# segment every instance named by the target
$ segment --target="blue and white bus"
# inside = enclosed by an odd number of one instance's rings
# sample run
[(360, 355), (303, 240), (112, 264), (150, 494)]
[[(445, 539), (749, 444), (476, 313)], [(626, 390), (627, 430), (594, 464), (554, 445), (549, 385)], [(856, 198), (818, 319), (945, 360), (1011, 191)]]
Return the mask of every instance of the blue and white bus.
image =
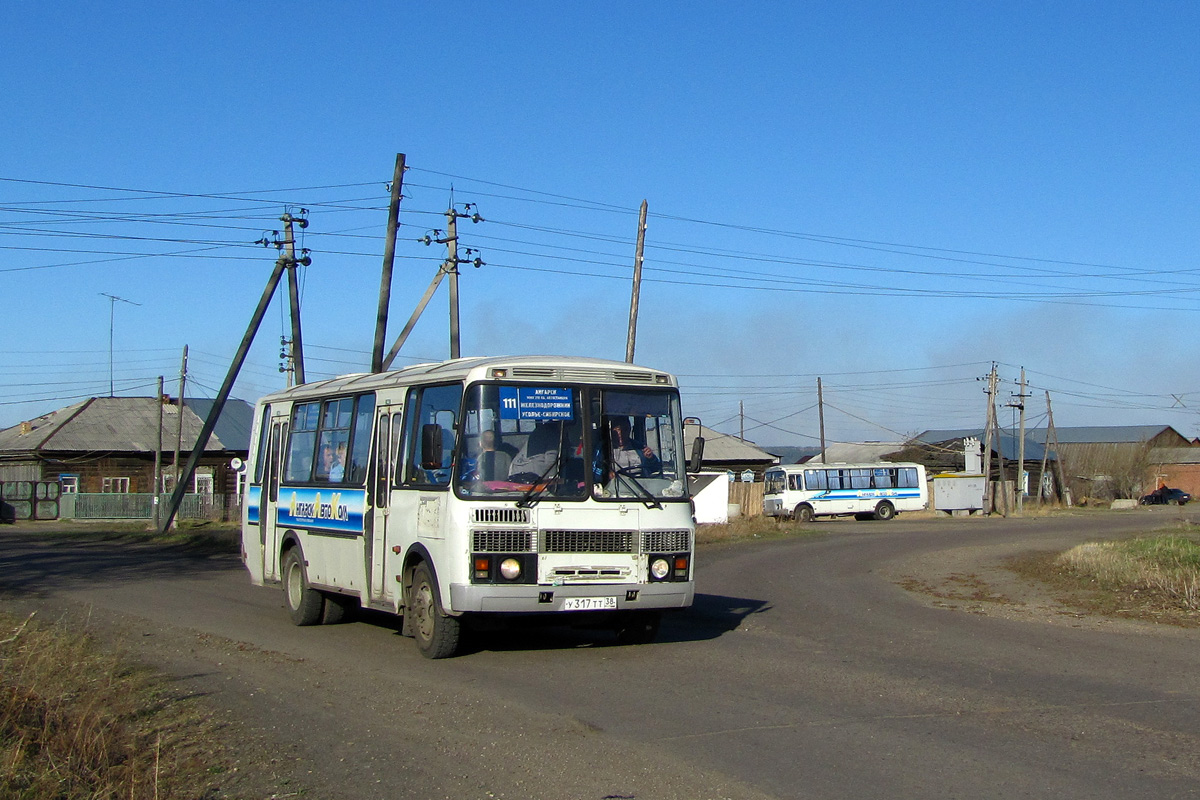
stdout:
[(808, 522), (818, 516), (837, 516), (852, 515), (862, 519), (890, 520), (899, 512), (923, 510), (929, 504), (925, 469), (922, 464), (878, 462), (871, 463), (798, 464), (774, 467), (765, 472), (764, 513), (769, 516)]
[(692, 604), (694, 527), (685, 468), (679, 394), (676, 379), (668, 373), (620, 362), (540, 356), (460, 359), (377, 374), (357, 374), (299, 386), (263, 397), (257, 404), (243, 516), (243, 559), (254, 584), (281, 586), (289, 614), (298, 626), (339, 621), (347, 609), (360, 605), (404, 616), (403, 629), (429, 658), (447, 657), (457, 652), (462, 626), (478, 615), (542, 615), (613, 628), (624, 642), (647, 642), (656, 637), (661, 611)]

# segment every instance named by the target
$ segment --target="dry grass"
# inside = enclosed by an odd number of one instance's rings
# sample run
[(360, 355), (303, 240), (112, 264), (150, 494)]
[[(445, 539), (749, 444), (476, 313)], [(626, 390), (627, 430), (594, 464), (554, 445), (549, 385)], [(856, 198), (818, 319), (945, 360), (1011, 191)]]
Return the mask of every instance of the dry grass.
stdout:
[(1071, 574), (1094, 581), (1102, 588), (1131, 595), (1145, 594), (1161, 603), (1189, 611), (1200, 611), (1200, 538), (1195, 535), (1170, 534), (1121, 541), (1082, 544), (1059, 556), (1056, 563)]
[(723, 544), (745, 541), (773, 539), (817, 535), (819, 531), (792, 521), (776, 521), (775, 518), (760, 515), (751, 517), (739, 517), (728, 523), (722, 524), (704, 524), (697, 526), (696, 541), (700, 545)]
[(1026, 578), (1038, 581), (1050, 587), (1058, 601), (1083, 613), (1142, 620), (1191, 627), (1200, 626), (1200, 533), (1190, 526), (1185, 525), (1175, 530), (1111, 542), (1083, 544), (1063, 553), (1043, 552), (1010, 559), (1009, 568)]
[(214, 738), (192, 702), (169, 691), (166, 683), (149, 672), (99, 648), (89, 636), (63, 625), (41, 625), (32, 615), (24, 620), (0, 614), (0, 797), (16, 800), (33, 800), (201, 798), (210, 797), (210, 777), (222, 770), (211, 748)]

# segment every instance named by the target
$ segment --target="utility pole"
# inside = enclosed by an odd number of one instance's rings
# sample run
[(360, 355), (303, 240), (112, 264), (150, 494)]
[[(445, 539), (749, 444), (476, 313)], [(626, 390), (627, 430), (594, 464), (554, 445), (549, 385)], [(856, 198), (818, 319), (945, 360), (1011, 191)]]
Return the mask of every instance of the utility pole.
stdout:
[(304, 384), (306, 380), (304, 365), (300, 312), (298, 280), (296, 267), (299, 263), (308, 266), (312, 260), (306, 256), (298, 261), (295, 256), (293, 223), (299, 224), (302, 229), (307, 227), (306, 210), (302, 209), (300, 218), (294, 217), (289, 213), (285, 213), (280, 219), (284, 222), (285, 236), (283, 243), (284, 253), (279, 257), (288, 270), (289, 303), (291, 318), (291, 349), (293, 372), (296, 384)]
[(1003, 439), (1002, 432), (995, 407), (995, 399), (998, 395), (998, 379), (993, 366), (993, 381), (992, 388), (993, 404), (992, 408), (993, 414), (993, 425), (995, 432), (997, 446), (996, 450), (998, 479), (998, 486), (1002, 507), (1002, 515), (1007, 517), (1011, 509), (1010, 499), (1007, 486), (1005, 457), (1003, 453)]
[(643, 200), (640, 210), (636, 246), (633, 281), (625, 362), (632, 364), (634, 360), (640, 289), (647, 215), (647, 201)]
[(160, 504), (162, 481), (163, 412), (163, 393), (164, 379), (162, 375), (157, 378), (157, 392), (156, 396), (157, 414), (156, 444), (154, 468), (153, 509), (153, 519), (154, 529), (158, 531), (160, 518)]
[(141, 304), (107, 293), (101, 292), (100, 295), (109, 298), (110, 302), (109, 360), (110, 376), (110, 397), (115, 396), (114, 381), (113, 342), (114, 338), (115, 316), (115, 304), (118, 300), (135, 306), (140, 306)]
[(739, 401), (739, 438), (744, 441), (744, 401)]
[[(447, 274), (451, 275), (451, 358), (459, 358), (458, 304), (457, 285), (458, 267), (459, 263), (469, 263), (477, 269), (485, 264), (476, 250), (469, 248), (465, 250), (466, 258), (458, 256), (456, 219), (468, 218), (474, 223), (485, 221), (478, 212), (474, 203), (466, 203), (462, 212), (456, 211), (452, 206), (446, 213), (449, 223), (447, 235), (440, 238), (441, 231), (436, 229), (416, 241), (428, 246), (435, 243), (447, 245), (447, 260), (441, 265), (410, 318), (382, 362), (382, 370), (388, 370), (440, 283)], [(466, 213), (475, 208), (474, 212)]]
[(1019, 409), (1019, 419), (1018, 464), (1016, 472), (1016, 510), (1019, 515), (1023, 510), (1023, 502), (1025, 483), (1025, 400), (1028, 396), (1025, 391), (1026, 387), (1025, 369), (1021, 367), (1020, 392), (1015, 397), (1015, 402), (1009, 402), (1009, 406)]
[(372, 354), (371, 372), (376, 373), (383, 371), (384, 348), (389, 308), (396, 240), (399, 222), (398, 218), (405, 167), (405, 154), (397, 153), (393, 177), (390, 187), (390, 199), (377, 316), (377, 321)]
[(447, 245), (447, 270), (450, 278), (449, 291), (450, 359), (460, 359), (460, 335), (458, 286), (459, 270), (457, 224), (458, 215), (452, 207), (446, 213), (448, 225), (446, 241)]
[(180, 481), (180, 456), (182, 440), (183, 420), (185, 405), (184, 400), (188, 353), (188, 346), (184, 344), (178, 386), (177, 417), (177, 433), (173, 457), (174, 486), (178, 485)]
[(160, 532), (170, 527), (183, 499), (185, 484), (191, 477), (201, 457), (235, 381), (284, 271), (286, 264), (281, 257), (277, 261), (240, 345), (193, 447), (184, 471), (174, 489), (166, 517), (161, 523)]
[[(990, 501), (990, 511), (996, 511), (996, 493), (992, 490), (991, 473), (993, 454), (992, 446), (996, 423), (996, 417), (994, 401), (997, 383), (996, 365), (993, 361), (991, 370), (987, 379), (988, 383), (986, 391), (987, 397), (987, 403), (985, 433), (985, 462), (984, 469), (986, 493)], [(1003, 481), (1002, 471), (1000, 477)]]
[[(1038, 485), (1038, 490), (1039, 506), (1043, 505), (1046, 499), (1045, 486), (1045, 478), (1049, 453), (1050, 449), (1049, 444), (1049, 435), (1050, 431), (1048, 422), (1047, 433), (1043, 440), (1043, 457), (1041, 462)], [(1048, 417), (1049, 421), (1050, 402), (1048, 390), (1046, 393)]]
[(819, 425), (821, 454), (821, 463), (826, 464), (826, 444), (823, 405), (822, 379), (817, 377), (818, 401)]
[(1066, 483), (1061, 453), (1059, 451), (1059, 444), (1053, 418), (1049, 392), (1046, 392), (1048, 420), (1047, 441), (1047, 448), (1052, 437), (1053, 439), (1055, 458), (1055, 470), (1057, 474), (1059, 491), (1065, 505), (1071, 507), (1072, 501), (1070, 491)]

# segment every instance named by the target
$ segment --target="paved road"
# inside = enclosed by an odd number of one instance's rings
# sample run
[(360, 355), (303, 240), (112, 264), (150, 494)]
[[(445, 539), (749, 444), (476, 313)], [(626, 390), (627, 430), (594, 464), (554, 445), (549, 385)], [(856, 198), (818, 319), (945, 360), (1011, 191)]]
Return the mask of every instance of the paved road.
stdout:
[(88, 603), (96, 616), (120, 624), (128, 642), (226, 710), (238, 735), (277, 754), (264, 781), (314, 797), (642, 798), (1143, 798), (1200, 797), (1200, 677), (1196, 677), (1198, 632), (1143, 626), (1077, 626), (950, 611), (896, 585), (906, 575), (935, 576), (970, 552), (987, 562), (1009, 552), (1054, 548), (1178, 518), (1179, 510), (1031, 520), (899, 520), (889, 523), (822, 522), (826, 536), (705, 550), (699, 558), (699, 596), (695, 608), (668, 621), (657, 645), (617, 647), (605, 636), (566, 631), (488, 634), (463, 658), (430, 663), (383, 617), (346, 625), (299, 629), (289, 625), (276, 592), (250, 587), (234, 558), (193, 558), (101, 544), (45, 546), (19, 533), (0, 533), (0, 587), (14, 603)]

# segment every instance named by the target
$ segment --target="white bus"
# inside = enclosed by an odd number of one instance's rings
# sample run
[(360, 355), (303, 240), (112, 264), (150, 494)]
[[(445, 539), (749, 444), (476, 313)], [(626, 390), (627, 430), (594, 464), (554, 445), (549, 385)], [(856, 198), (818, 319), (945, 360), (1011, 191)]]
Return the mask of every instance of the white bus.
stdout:
[(613, 627), (622, 642), (649, 642), (656, 636), (662, 610), (690, 606), (693, 600), (694, 522), (688, 493), (677, 381), (667, 373), (620, 362), (539, 356), (459, 359), (377, 374), (355, 374), (293, 388), (263, 397), (256, 407), (243, 520), (243, 560), (254, 584), (281, 586), (292, 621), (299, 625), (337, 622), (356, 605), (403, 615), (402, 632), (416, 638), (421, 653), (432, 658), (452, 656), (458, 649), (461, 628), (475, 615), (557, 615), (556, 620)]
[(802, 522), (810, 522), (814, 517), (850, 515), (863, 519), (889, 520), (899, 512), (922, 510), (928, 506), (928, 493), (925, 469), (921, 464), (879, 462), (869, 463), (802, 464), (773, 467), (765, 473), (764, 500), (764, 514), (775, 517), (789, 517)]

